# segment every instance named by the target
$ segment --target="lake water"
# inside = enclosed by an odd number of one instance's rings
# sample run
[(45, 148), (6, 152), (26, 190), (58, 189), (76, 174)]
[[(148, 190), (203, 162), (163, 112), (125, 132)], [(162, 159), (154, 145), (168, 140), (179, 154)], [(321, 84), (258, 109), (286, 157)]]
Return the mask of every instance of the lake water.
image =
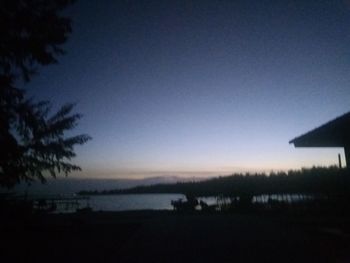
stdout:
[[(124, 194), (122, 195), (94, 195), (78, 200), (79, 208), (90, 207), (94, 211), (117, 211), (140, 210), (173, 210), (171, 203), (172, 200), (180, 200), (178, 199), (187, 200), (183, 194)], [(272, 195), (270, 196), (264, 195), (253, 197), (253, 203), (267, 203), (269, 199), (277, 201), (283, 201), (291, 203), (293, 202), (297, 202), (306, 198), (311, 198), (310, 196), (290, 195)], [(73, 204), (65, 203), (64, 198), (71, 198), (75, 196), (61, 196), (63, 199), (63, 203), (57, 202), (56, 205), (56, 213), (66, 213), (75, 212), (78, 207)], [(214, 197), (202, 197), (197, 199), (199, 201), (203, 201), (209, 205), (219, 205), (228, 204), (231, 202), (230, 198)], [(37, 197), (32, 196), (33, 200), (46, 199), (49, 206), (50, 204), (50, 197), (48, 196)], [(198, 205), (197, 209), (199, 209)]]
[(173, 209), (171, 202), (172, 200), (185, 199), (185, 196), (181, 194), (126, 194), (124, 195), (106, 195), (90, 196), (89, 201), (80, 201), (81, 203), (80, 207), (90, 206), (94, 211), (115, 211), (138, 210), (143, 210), (147, 209), (158, 210), (169, 210)]
[[(183, 194), (123, 194), (121, 195), (94, 195), (86, 197), (78, 197), (82, 200), (78, 200), (79, 208), (90, 207), (94, 211), (117, 211), (140, 210), (172, 210), (171, 200), (180, 200), (178, 199), (187, 200)], [(267, 203), (269, 199), (279, 201), (285, 201), (290, 203), (312, 198), (311, 196), (291, 195), (269, 195), (271, 196), (263, 195), (253, 197), (253, 203)], [(75, 212), (77, 207), (73, 204), (69, 203), (74, 201), (74, 195), (61, 195), (57, 198), (64, 202), (56, 202), (56, 213), (66, 213)], [(228, 204), (231, 202), (230, 198), (214, 197), (199, 197), (197, 201), (203, 201), (209, 205), (217, 205)], [(50, 205), (52, 196), (44, 195), (42, 196), (32, 196), (28, 199), (37, 200), (43, 199), (47, 200), (47, 204)], [(68, 199), (68, 205), (64, 200)]]

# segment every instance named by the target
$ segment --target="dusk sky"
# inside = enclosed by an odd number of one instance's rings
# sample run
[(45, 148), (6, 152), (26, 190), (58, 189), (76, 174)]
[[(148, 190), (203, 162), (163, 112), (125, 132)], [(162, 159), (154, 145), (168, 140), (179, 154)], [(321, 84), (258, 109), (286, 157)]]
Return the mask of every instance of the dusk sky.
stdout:
[(167, 175), (193, 176), (222, 175), (244, 171), (265, 171), (337, 164), (337, 153), (344, 155), (343, 149), (308, 149), (296, 148), (288, 143), (292, 139), (350, 110), (350, 2), (344, 1), (151, 1), (88, 1), (80, 0), (66, 12), (73, 22), (73, 32), (64, 48), (68, 53), (59, 58), (59, 64), (43, 68), (26, 88), (37, 98), (51, 100), (56, 107), (66, 102), (77, 102), (76, 111), (85, 115), (73, 133), (87, 133), (94, 138), (86, 144), (76, 148), (77, 156), (75, 161), (84, 171), (72, 176), (106, 178), (128, 178)]

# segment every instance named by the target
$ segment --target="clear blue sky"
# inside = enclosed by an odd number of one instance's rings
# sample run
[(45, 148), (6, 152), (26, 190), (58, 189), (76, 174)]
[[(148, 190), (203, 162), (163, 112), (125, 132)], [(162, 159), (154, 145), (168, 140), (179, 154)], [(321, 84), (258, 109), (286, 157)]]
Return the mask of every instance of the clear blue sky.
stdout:
[(66, 102), (77, 102), (77, 111), (85, 115), (73, 133), (89, 133), (94, 138), (89, 143), (76, 149), (78, 156), (75, 161), (83, 167), (83, 172), (75, 175), (103, 178), (142, 177), (157, 175), (206, 175), (227, 174), (238, 171), (300, 168), (315, 165), (337, 164), (337, 153), (343, 153), (342, 149), (297, 149), (288, 144), (289, 140), (350, 110), (350, 4), (342, 1), (93, 1), (80, 1), (66, 11), (73, 20), (73, 33), (64, 47), (68, 53), (59, 59), (59, 64), (41, 69), (39, 74), (26, 88), (39, 99), (51, 99), (56, 106)]

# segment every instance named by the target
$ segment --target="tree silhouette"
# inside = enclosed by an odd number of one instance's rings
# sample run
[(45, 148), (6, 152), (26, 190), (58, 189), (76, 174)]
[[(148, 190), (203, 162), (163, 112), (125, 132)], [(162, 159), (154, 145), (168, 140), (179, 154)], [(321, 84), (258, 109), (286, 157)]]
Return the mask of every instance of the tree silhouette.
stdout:
[(59, 13), (74, 1), (68, 0), (2, 0), (0, 4), (0, 135), (0, 186), (11, 187), (21, 181), (31, 181), (36, 179), (45, 182), (45, 171), (55, 177), (57, 173), (63, 172), (67, 175), (71, 171), (80, 170), (80, 167), (70, 163), (70, 159), (75, 156), (73, 147), (77, 144), (82, 144), (91, 138), (87, 135), (80, 135), (68, 138), (64, 136), (65, 131), (74, 128), (81, 116), (80, 114), (72, 114), (73, 104), (66, 104), (57, 112), (49, 117), (50, 103), (46, 101), (36, 102), (27, 98), (25, 90), (18, 88), (20, 81), (29, 82), (39, 67), (57, 63), (57, 56), (62, 55), (64, 52), (61, 46), (67, 39), (71, 31), (71, 22), (69, 18), (63, 16)]

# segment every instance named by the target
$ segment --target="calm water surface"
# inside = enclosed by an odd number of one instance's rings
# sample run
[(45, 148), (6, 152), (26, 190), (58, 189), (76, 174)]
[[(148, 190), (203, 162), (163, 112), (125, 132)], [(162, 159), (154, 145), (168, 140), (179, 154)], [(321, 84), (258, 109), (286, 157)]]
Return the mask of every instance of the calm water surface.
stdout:
[(140, 210), (149, 209), (156, 210), (173, 209), (171, 202), (172, 200), (185, 199), (185, 196), (181, 194), (127, 194), (123, 195), (108, 195), (90, 196), (90, 199), (87, 201), (81, 201), (81, 207), (88, 205), (95, 211), (115, 211), (136, 210)]
[[(85, 199), (79, 201), (79, 208), (90, 207), (94, 211), (116, 211), (139, 210), (173, 210), (171, 203), (172, 200), (180, 200), (178, 199), (187, 200), (183, 194), (124, 194), (122, 195), (103, 195), (89, 196)], [(197, 201), (203, 201), (209, 205), (221, 204), (226, 203), (230, 203), (230, 198), (204, 197), (200, 197)], [(255, 196), (252, 201), (259, 203), (267, 203), (269, 198), (280, 201), (284, 200), (282, 196), (274, 195), (268, 196), (262, 195), (260, 196)], [(57, 204), (57, 208), (56, 213), (66, 213), (75, 212), (77, 207), (63, 203), (64, 204)], [(294, 202), (301, 200), (299, 195), (288, 195), (285, 201)], [(50, 196), (43, 196), (44, 199), (50, 200)], [(199, 209), (198, 205), (197, 209)]]

